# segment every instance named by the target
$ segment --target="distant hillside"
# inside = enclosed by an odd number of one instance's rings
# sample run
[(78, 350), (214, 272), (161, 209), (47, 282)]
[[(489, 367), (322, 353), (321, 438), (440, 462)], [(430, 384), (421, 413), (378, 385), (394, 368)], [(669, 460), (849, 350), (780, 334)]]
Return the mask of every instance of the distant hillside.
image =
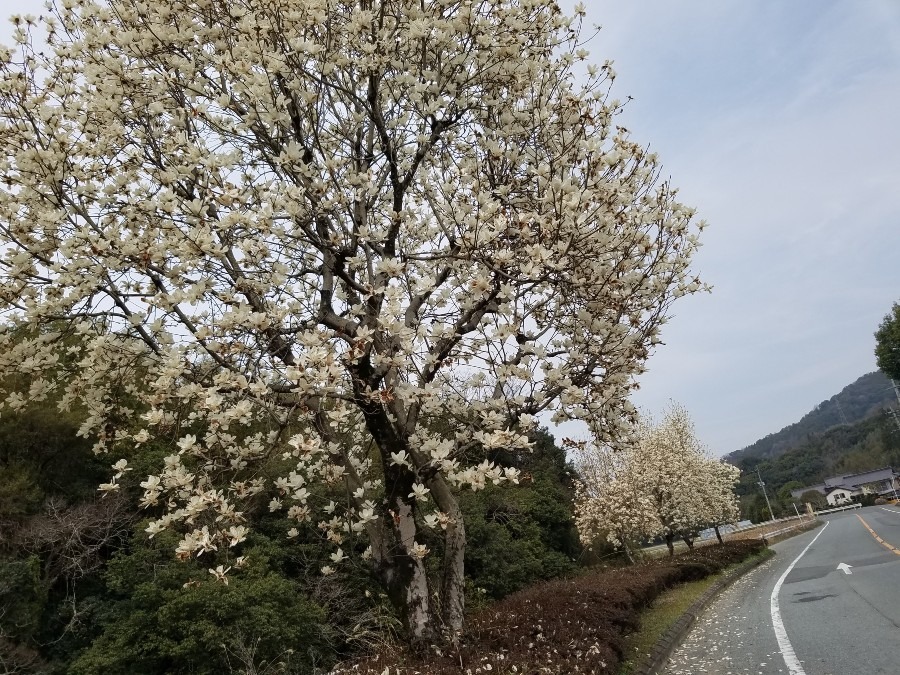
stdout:
[(759, 440), (747, 447), (727, 455), (726, 459), (740, 466), (778, 457), (787, 451), (805, 444), (829, 430), (846, 424), (853, 425), (874, 415), (896, 400), (888, 379), (882, 372), (876, 371), (864, 375), (831, 398), (822, 402), (797, 422)]
[(776, 518), (795, 514), (791, 490), (816, 484), (828, 477), (861, 472), (886, 467), (900, 468), (900, 432), (894, 420), (886, 413), (879, 413), (853, 424), (837, 426), (771, 459), (747, 458), (737, 462), (742, 474), (736, 489), (741, 501), (742, 517), (758, 522), (768, 518), (768, 505), (757, 481), (759, 475), (765, 483), (769, 499)]

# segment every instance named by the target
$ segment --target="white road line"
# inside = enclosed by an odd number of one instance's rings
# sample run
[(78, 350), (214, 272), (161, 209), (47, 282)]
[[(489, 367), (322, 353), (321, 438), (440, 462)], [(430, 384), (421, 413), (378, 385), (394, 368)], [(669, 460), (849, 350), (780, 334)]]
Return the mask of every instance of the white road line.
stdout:
[(885, 507), (881, 507), (881, 509), (890, 512), (900, 514), (900, 510), (899, 512), (898, 510)]
[(775, 584), (770, 599), (770, 604), (773, 627), (780, 650), (790, 675), (806, 675), (799, 660), (796, 655), (788, 638), (780, 613), (778, 596), (783, 583), (796, 564), (824, 531), (831, 521), (826, 521), (821, 530), (794, 560), (790, 564)]

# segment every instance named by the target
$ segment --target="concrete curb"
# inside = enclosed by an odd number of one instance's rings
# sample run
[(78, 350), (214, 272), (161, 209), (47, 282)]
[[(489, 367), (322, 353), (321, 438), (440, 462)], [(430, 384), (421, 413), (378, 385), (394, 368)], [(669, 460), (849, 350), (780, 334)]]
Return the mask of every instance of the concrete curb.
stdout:
[(669, 656), (679, 645), (696, 619), (710, 602), (723, 590), (738, 579), (775, 555), (768, 547), (762, 554), (741, 564), (727, 575), (708, 588), (684, 613), (677, 621), (666, 630), (657, 642), (648, 656), (632, 671), (632, 675), (656, 675), (665, 664)]

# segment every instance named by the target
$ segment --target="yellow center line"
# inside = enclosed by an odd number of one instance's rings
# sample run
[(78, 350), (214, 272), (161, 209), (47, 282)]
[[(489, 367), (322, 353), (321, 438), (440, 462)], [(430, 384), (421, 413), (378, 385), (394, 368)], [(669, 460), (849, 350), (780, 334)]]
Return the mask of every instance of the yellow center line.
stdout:
[(888, 549), (896, 555), (900, 556), (900, 549), (897, 548), (888, 543), (879, 536), (868, 524), (861, 516), (858, 515), (856, 516), (864, 526), (875, 539), (879, 543), (883, 546)]

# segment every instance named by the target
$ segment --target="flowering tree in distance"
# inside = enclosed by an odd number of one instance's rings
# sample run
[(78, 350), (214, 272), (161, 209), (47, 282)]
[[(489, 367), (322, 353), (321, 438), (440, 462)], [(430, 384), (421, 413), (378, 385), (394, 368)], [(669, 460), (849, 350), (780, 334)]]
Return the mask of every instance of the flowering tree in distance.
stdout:
[(616, 450), (606, 447), (599, 451), (596, 447), (583, 442), (576, 442), (574, 450), (574, 458), (579, 479), (576, 483), (576, 495), (575, 504), (576, 524), (583, 542), (587, 546), (594, 544), (599, 536), (616, 548), (623, 550), (630, 561), (635, 562), (635, 547), (645, 540), (657, 535), (659, 531), (659, 522), (655, 515), (652, 501), (641, 484), (641, 474), (626, 444), (625, 449)]
[(703, 470), (703, 476), (698, 486), (704, 505), (702, 512), (705, 520), (702, 524), (706, 526), (712, 526), (719, 542), (723, 542), (719, 527), (724, 524), (734, 523), (740, 519), (739, 501), (735, 489), (740, 477), (740, 468), (718, 459), (711, 458), (707, 460)]
[[(442, 625), (455, 634), (462, 628), (465, 531), (455, 493), (518, 477), (483, 459), (488, 450), (526, 446), (535, 414), (587, 420), (599, 438), (615, 438), (634, 412), (626, 398), (674, 298), (702, 287), (689, 268), (700, 228), (667, 183), (659, 183), (656, 159), (613, 123), (621, 105), (608, 97), (612, 68), (587, 66), (582, 81), (573, 76), (583, 53), (577, 21), (564, 17), (552, 2), (504, 0), (114, 1), (61, 0), (43, 21), (48, 45), (36, 44), (33, 18), (16, 19), (15, 48), (0, 53), (0, 227), (2, 234), (0, 300), (9, 328), (1, 338), (0, 367), (29, 376), (31, 386), (8, 393), (7, 410), (50, 395), (84, 414), (82, 433), (96, 437), (98, 451), (116, 452), (116, 474), (126, 472), (129, 449), (150, 439), (171, 439), (179, 448), (144, 483), (144, 504), (162, 514), (147, 528), (151, 535), (169, 527), (185, 533), (177, 552), (184, 557), (226, 552), (247, 537), (242, 514), (260, 508), (260, 495), (271, 488), (256, 472), (263, 461), (285, 454), (293, 468), (273, 485), (281, 495), (261, 505), (318, 525), (333, 547), (335, 567), (360, 554), (369, 561), (416, 639), (433, 639)], [(422, 527), (443, 533), (442, 576), (434, 588), (426, 572)], [(341, 501), (319, 500), (322, 484), (344, 489)], [(228, 567), (210, 571), (223, 581)]]
[(576, 520), (583, 540), (590, 541), (601, 535), (633, 557), (627, 542), (660, 536), (665, 539), (671, 556), (674, 552), (674, 538), (681, 535), (691, 547), (695, 531), (713, 525), (718, 535), (718, 525), (736, 520), (738, 513), (734, 486), (740, 473), (737, 468), (709, 457), (706, 449), (696, 437), (690, 417), (683, 407), (673, 404), (659, 423), (642, 418), (630, 440), (615, 451), (599, 443), (581, 446), (575, 458), (581, 480), (576, 503)]

